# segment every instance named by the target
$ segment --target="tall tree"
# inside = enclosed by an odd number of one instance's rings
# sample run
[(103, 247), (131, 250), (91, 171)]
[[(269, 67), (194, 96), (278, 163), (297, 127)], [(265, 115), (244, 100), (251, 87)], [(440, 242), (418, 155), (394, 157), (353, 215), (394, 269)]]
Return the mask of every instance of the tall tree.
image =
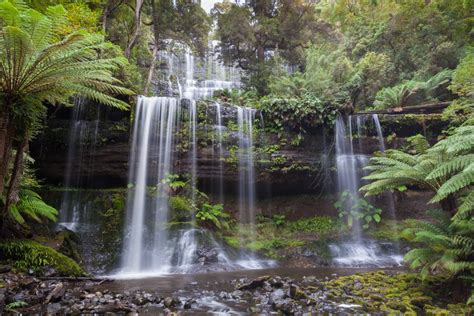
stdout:
[[(255, 76), (264, 77), (266, 72), (265, 65), (266, 61), (276, 52), (285, 59), (286, 63), (292, 66), (304, 67), (305, 49), (318, 39), (318, 35), (326, 35), (329, 30), (325, 24), (320, 23), (316, 17), (314, 4), (304, 0), (284, 0), (278, 1), (266, 0), (264, 1), (249, 1), (244, 5), (231, 4), (227, 3), (215, 6), (213, 15), (217, 21), (217, 30), (216, 35), (221, 42), (220, 47), (221, 58), (227, 63), (237, 65), (243, 69), (255, 73)], [(261, 93), (265, 93), (262, 86)]]

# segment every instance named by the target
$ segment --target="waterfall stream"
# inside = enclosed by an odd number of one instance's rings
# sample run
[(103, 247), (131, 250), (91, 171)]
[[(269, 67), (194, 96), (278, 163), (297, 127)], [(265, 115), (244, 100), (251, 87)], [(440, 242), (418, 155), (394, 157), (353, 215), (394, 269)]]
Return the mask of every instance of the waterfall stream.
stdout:
[[(385, 151), (385, 145), (381, 126), (377, 114), (368, 116), (349, 116), (346, 124), (341, 116), (337, 119), (335, 127), (337, 180), (339, 197), (343, 203), (341, 207), (348, 210), (356, 208), (358, 201), (362, 198), (359, 189), (362, 185), (362, 178), (367, 174), (363, 167), (367, 166), (369, 157), (365, 154), (366, 150), (361, 139), (368, 138), (367, 129), (371, 123), (375, 131), (378, 144), (378, 149), (381, 153)], [(398, 243), (388, 246), (383, 247), (369, 240), (364, 240), (362, 223), (357, 217), (353, 217), (351, 230), (352, 236), (351, 240), (340, 244), (331, 244), (330, 248), (336, 264), (352, 266), (375, 265), (375, 266), (394, 265), (399, 265), (403, 259), (399, 254), (399, 247)], [(395, 219), (395, 209), (392, 194), (386, 196), (388, 204), (388, 216), (384, 215), (385, 218), (390, 217)], [(357, 150), (353, 149), (357, 143)]]
[[(176, 66), (176, 57), (168, 53), (159, 55), (169, 62), (168, 71), (177, 71), (173, 74), (168, 74), (168, 88), (178, 87), (178, 95), (172, 91), (171, 96), (153, 97), (140, 97), (136, 108), (132, 147), (130, 158), (129, 184), (130, 188), (127, 200), (127, 217), (121, 266), (117, 276), (125, 278), (170, 273), (188, 273), (196, 270), (198, 253), (203, 251), (203, 243), (217, 253), (217, 264), (223, 269), (250, 268), (258, 268), (262, 266), (252, 256), (230, 253), (208, 233), (196, 227), (195, 222), (178, 229), (170, 229), (169, 193), (164, 183), (169, 176), (175, 173), (178, 151), (177, 147), (184, 141), (188, 143), (187, 155), (191, 188), (197, 188), (198, 162), (197, 158), (198, 129), (197, 100), (210, 97), (217, 89), (239, 87), (239, 82), (229, 81), (231, 72), (213, 59), (207, 59), (207, 65), (201, 73), (209, 73), (209, 79), (197, 80), (195, 56), (188, 54), (184, 54), (184, 72)], [(249, 108), (237, 107), (236, 125), (238, 125), (239, 200), (240, 222), (254, 224), (255, 212), (255, 177), (253, 155), (253, 123), (256, 111)], [(223, 188), (223, 173), (224, 143), (222, 110), (220, 104), (216, 104), (215, 128), (210, 131), (217, 135), (217, 153), (219, 157), (219, 201), (224, 203)], [(197, 204), (196, 190), (192, 189), (190, 200), (193, 207)], [(187, 139), (183, 139), (180, 132), (185, 127), (187, 131)], [(172, 84), (173, 77), (177, 84)], [(157, 192), (152, 192), (155, 187)]]

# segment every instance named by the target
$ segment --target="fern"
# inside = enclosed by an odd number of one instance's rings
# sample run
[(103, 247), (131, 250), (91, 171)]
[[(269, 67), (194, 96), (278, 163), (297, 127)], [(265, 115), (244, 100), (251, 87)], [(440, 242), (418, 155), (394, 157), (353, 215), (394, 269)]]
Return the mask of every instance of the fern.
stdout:
[(457, 221), (452, 222), (445, 214), (441, 215), (438, 211), (430, 222), (419, 222), (416, 228), (410, 230), (411, 234), (405, 232), (404, 236), (415, 235), (409, 240), (425, 245), (421, 248), (416, 248), (407, 253), (405, 260), (410, 263), (411, 268), (421, 268), (424, 277), (433, 272), (441, 272), (451, 277), (466, 273), (470, 275), (474, 274), (474, 263), (471, 259), (474, 252), (474, 240), (472, 237), (474, 234), (474, 226), (472, 220), (468, 223), (461, 224)]
[(16, 203), (10, 206), (10, 213), (12, 216), (18, 223), (23, 224), (25, 223), (25, 215), (30, 218), (42, 224), (42, 218), (48, 219), (54, 222), (57, 220), (58, 212), (55, 208), (45, 203), (37, 193), (29, 189), (21, 188), (19, 194), (20, 200)]
[(17, 2), (3, 1), (0, 5), (0, 18), (3, 22), (0, 31), (0, 86), (2, 92), (12, 94), (10, 99), (20, 98), (24, 96), (33, 96), (41, 101), (46, 101), (52, 104), (68, 104), (70, 96), (78, 94), (104, 104), (122, 109), (128, 109), (128, 104), (111, 96), (121, 94), (132, 94), (133, 92), (120, 86), (121, 82), (113, 77), (113, 73), (128, 62), (123, 58), (118, 57), (110, 58), (101, 58), (97, 53), (111, 48), (111, 44), (104, 41), (104, 36), (97, 34), (90, 34), (83, 31), (78, 31), (63, 38), (61, 33), (65, 22), (65, 10), (61, 5), (47, 8), (45, 15), (30, 9)]

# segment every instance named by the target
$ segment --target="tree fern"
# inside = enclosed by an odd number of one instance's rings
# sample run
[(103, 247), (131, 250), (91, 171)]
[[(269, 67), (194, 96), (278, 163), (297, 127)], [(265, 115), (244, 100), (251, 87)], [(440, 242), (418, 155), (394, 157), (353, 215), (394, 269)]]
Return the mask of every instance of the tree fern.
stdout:
[(440, 212), (436, 212), (430, 223), (424, 222), (419, 222), (416, 228), (410, 229), (412, 234), (405, 232), (403, 236), (415, 236), (409, 239), (424, 246), (423, 247), (414, 249), (406, 254), (405, 260), (410, 263), (411, 268), (421, 268), (423, 276), (435, 272), (441, 272), (450, 276), (454, 276), (467, 273), (469, 275), (474, 274), (474, 263), (471, 258), (474, 253), (474, 226), (472, 221), (461, 224), (456, 221), (452, 222), (449, 217)]
[(113, 72), (127, 63), (125, 58), (116, 57), (110, 58), (100, 58), (100, 52), (111, 47), (111, 44), (105, 42), (103, 36), (98, 34), (89, 34), (83, 31), (76, 32), (61, 39), (61, 24), (65, 23), (65, 12), (62, 6), (49, 7), (44, 14), (4, 0), (0, 5), (0, 18), (3, 22), (0, 31), (0, 86), (2, 92), (19, 97), (26, 95), (32, 95), (43, 101), (47, 101), (53, 104), (68, 103), (70, 95), (78, 94), (104, 104), (124, 109), (129, 107), (126, 103), (111, 96), (121, 94), (132, 94), (130, 90), (120, 87), (121, 82), (113, 77)]

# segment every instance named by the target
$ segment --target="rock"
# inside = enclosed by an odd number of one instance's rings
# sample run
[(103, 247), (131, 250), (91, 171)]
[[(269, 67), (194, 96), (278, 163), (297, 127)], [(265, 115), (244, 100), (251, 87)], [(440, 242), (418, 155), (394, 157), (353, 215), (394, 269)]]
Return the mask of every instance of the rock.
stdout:
[(213, 263), (217, 263), (218, 261), (218, 253), (216, 249), (209, 249), (205, 247), (201, 248), (197, 250), (198, 261), (201, 265)]
[(385, 304), (391, 309), (405, 313), (407, 309), (406, 310), (406, 306), (402, 303), (398, 301), (389, 301), (389, 302)]
[(196, 302), (196, 300), (192, 299), (188, 299), (190, 300), (187, 300), (184, 304), (183, 308), (186, 309), (191, 309), (193, 304), (197, 303)]
[(60, 303), (52, 303), (47, 305), (47, 313), (51, 315), (54, 315), (59, 314), (59, 313), (61, 309), (62, 308)]
[(242, 285), (237, 288), (239, 290), (252, 290), (263, 286), (265, 282), (269, 280), (271, 277), (267, 275), (266, 276), (262, 276), (257, 278), (250, 282), (246, 284)]
[(243, 293), (241, 290), (236, 290), (231, 293), (232, 298), (236, 299), (240, 299)]
[(370, 299), (374, 301), (378, 301), (381, 302), (385, 300), (385, 299), (382, 295), (376, 294), (371, 294), (369, 297)]
[(92, 309), (97, 313), (128, 313), (132, 311), (132, 309), (122, 303), (115, 303), (113, 304), (109, 304), (97, 306), (96, 306)]
[(48, 295), (46, 298), (45, 302), (46, 304), (50, 302), (56, 302), (58, 301), (64, 296), (66, 289), (64, 285), (64, 283), (60, 282), (62, 283), (58, 283)]
[(284, 290), (280, 289), (277, 289), (270, 294), (270, 298), (271, 302), (276, 302), (281, 300), (284, 299), (285, 295), (286, 295)]
[(0, 314), (3, 313), (5, 306), (5, 300), (6, 298), (4, 294), (0, 294)]
[(171, 297), (167, 297), (165, 298), (163, 303), (165, 307), (170, 308), (170, 307), (174, 307), (176, 304), (175, 300)]
[(300, 289), (297, 285), (292, 284), (290, 287), (289, 294), (290, 297), (296, 300), (305, 299), (307, 299), (308, 298), (304, 291)]
[(422, 309), (425, 305), (429, 304), (432, 302), (432, 298), (427, 296), (418, 296), (420, 297), (415, 297), (410, 300), (410, 304)]
[(1, 266), (0, 267), (0, 272), (1, 274), (6, 273), (10, 271), (11, 271), (11, 266), (7, 265), (3, 265)]

